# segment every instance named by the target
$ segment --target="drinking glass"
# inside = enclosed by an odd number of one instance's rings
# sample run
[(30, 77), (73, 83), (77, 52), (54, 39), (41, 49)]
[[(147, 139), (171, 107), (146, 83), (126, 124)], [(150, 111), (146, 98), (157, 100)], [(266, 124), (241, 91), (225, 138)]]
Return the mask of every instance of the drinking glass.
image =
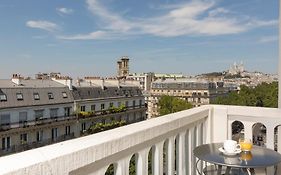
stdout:
[(251, 151), (252, 149), (253, 144), (252, 143), (251, 139), (247, 139), (241, 138), (239, 140), (239, 144), (242, 152), (243, 151)]

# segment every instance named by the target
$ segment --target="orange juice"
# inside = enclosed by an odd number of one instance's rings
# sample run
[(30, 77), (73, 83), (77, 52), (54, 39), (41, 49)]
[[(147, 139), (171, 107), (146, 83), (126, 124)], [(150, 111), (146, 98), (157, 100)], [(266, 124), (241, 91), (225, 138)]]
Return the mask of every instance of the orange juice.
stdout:
[(251, 151), (252, 147), (252, 143), (250, 139), (240, 139), (239, 141), (240, 147), (242, 151)]

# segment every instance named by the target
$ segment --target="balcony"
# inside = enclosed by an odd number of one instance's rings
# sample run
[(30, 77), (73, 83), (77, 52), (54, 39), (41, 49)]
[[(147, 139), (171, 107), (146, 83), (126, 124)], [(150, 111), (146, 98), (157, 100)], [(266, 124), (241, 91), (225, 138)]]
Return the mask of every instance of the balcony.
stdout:
[(72, 115), (69, 116), (61, 116), (54, 118), (43, 118), (32, 120), (22, 121), (9, 123), (0, 125), (0, 131), (7, 133), (8, 132), (17, 132), (20, 130), (18, 129), (24, 130), (28, 130), (35, 129), (44, 125), (49, 128), (50, 124), (59, 125), (62, 123), (69, 122), (74, 122), (77, 118), (76, 116)]
[(107, 116), (109, 117), (113, 117), (117, 115), (121, 115), (127, 112), (138, 112), (145, 111), (146, 109), (145, 105), (137, 105), (135, 106), (131, 106), (127, 107), (123, 110), (118, 112), (109, 110), (97, 111), (96, 112), (86, 116), (78, 115), (79, 116), (73, 115), (65, 116), (61, 116), (49, 118), (38, 118), (34, 120), (22, 121), (9, 123), (1, 124), (0, 127), (0, 131), (4, 131), (15, 132), (19, 131), (16, 129), (22, 128), (23, 130), (36, 129), (34, 128), (39, 127), (41, 128), (42, 126), (51, 127), (49, 126), (54, 125), (56, 126), (66, 122), (73, 123), (77, 120), (78, 116), (78, 120), (93, 119), (97, 118), (98, 117), (103, 117)]
[[(272, 149), (276, 146), (277, 151), (281, 152), (281, 134), (275, 137), (274, 131), (279, 134), (280, 130), (275, 131), (281, 123), (281, 109), (251, 107), (231, 106), (207, 105), (149, 120), (148, 120), (107, 131), (39, 148), (0, 158), (0, 174), (55, 174), (60, 175), (64, 174), (77, 175), (75, 174), (84, 175), (89, 174), (100, 175), (104, 175), (109, 165), (113, 165), (115, 174), (120, 175), (129, 175), (129, 167), (132, 156), (135, 155), (136, 175), (148, 175), (148, 166), (152, 167), (153, 174), (160, 175), (164, 174), (169, 175), (193, 175), (197, 174), (195, 165), (197, 160), (193, 155), (192, 151), (197, 146), (206, 143), (221, 142), (232, 137), (232, 122), (237, 121), (242, 122), (244, 126), (243, 133), (247, 138), (252, 138), (253, 134), (253, 126), (257, 123), (263, 124), (266, 128), (266, 137), (265, 146)], [(267, 174), (272, 174), (272, 168), (267, 168)], [(148, 161), (149, 152), (152, 152), (151, 161)]]

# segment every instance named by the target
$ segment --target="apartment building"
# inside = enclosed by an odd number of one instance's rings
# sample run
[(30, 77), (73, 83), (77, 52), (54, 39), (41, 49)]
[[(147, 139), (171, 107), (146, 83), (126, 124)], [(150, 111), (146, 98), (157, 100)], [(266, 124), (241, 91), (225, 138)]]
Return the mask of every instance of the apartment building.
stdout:
[[(74, 130), (72, 126), (76, 123), (72, 120), (73, 97), (71, 92), (68, 87), (51, 80), (25, 80), (18, 75), (13, 75), (12, 80), (0, 80), (0, 133), (1, 143), (0, 148), (4, 151), (20, 151), (32, 147), (36, 147), (53, 142), (67, 139), (73, 137)], [(67, 131), (66, 133), (66, 128), (71, 128)]]
[[(108, 123), (114, 120), (117, 121), (126, 121), (126, 123), (132, 123), (146, 119), (146, 111), (144, 97), (139, 86), (125, 81), (127, 80), (119, 80), (115, 78), (109, 78), (105, 79), (97, 77), (85, 77), (85, 80), (79, 80), (76, 84), (73, 90), (74, 104), (74, 109), (77, 111), (90, 112), (94, 112), (94, 117), (80, 119), (79, 129), (82, 133), (95, 123)], [(121, 106), (125, 107), (126, 111), (116, 113), (111, 109), (117, 109), (123, 107)]]
[(200, 106), (205, 104), (209, 104), (211, 99), (215, 97), (217, 93), (216, 88), (216, 84), (212, 82), (200, 80), (192, 79), (159, 79), (155, 81), (154, 81), (151, 86), (150, 95), (148, 101), (148, 118), (154, 117), (159, 115), (158, 110), (158, 102), (161, 96), (166, 95), (177, 97), (185, 100), (193, 104), (194, 107)]
[[(125, 82), (121, 83), (116, 79), (110, 83), (109, 80), (97, 79), (93, 81), (83, 80), (76, 85), (72, 84), (72, 79), (69, 77), (55, 77), (51, 79), (25, 79), (15, 74), (12, 79), (4, 80), (0, 80), (0, 137), (1, 141), (0, 148), (0, 156), (13, 152), (17, 152), (61, 141), (81, 136), (85, 130), (96, 123), (101, 122), (105, 123), (114, 120), (124, 120), (128, 123), (140, 121), (145, 119), (145, 113), (146, 109), (144, 105), (144, 98), (138, 86), (129, 84)], [(117, 112), (109, 112), (110, 107), (120, 106), (124, 104), (125, 110)], [(82, 111), (92, 111), (92, 115), (85, 117), (77, 115)]]

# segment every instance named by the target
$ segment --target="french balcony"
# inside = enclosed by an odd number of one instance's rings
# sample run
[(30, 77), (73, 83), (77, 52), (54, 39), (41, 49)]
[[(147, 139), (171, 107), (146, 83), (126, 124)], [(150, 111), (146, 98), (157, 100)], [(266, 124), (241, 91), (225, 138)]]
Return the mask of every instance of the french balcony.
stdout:
[[(129, 175), (130, 162), (134, 156), (135, 168), (135, 174), (140, 175), (148, 175), (150, 170), (155, 175), (197, 175), (196, 164), (197, 159), (193, 156), (193, 149), (199, 145), (210, 143), (222, 142), (227, 139), (232, 139), (233, 135), (232, 127), (234, 122), (240, 121), (243, 125), (240, 134), (247, 138), (252, 138), (256, 135), (254, 127), (258, 124), (266, 129), (263, 145), (271, 149), (276, 149), (279, 153), (281, 150), (281, 135), (278, 128), (281, 124), (281, 109), (252, 107), (211, 105), (207, 105), (180, 112), (171, 114), (121, 127), (103, 132), (31, 150), (11, 155), (5, 156), (0, 158), (0, 174), (11, 174), (15, 175), (26, 174), (52, 174), (61, 175), (65, 174), (74, 175), (104, 175), (109, 167), (113, 167), (114, 174), (119, 175)], [(272, 168), (262, 170), (264, 174), (272, 175)]]
[(38, 118), (35, 117), (35, 120), (30, 120), (14, 122), (0, 124), (0, 131), (18, 132), (16, 131), (19, 129), (25, 129), (23, 130), (33, 129), (37, 127), (47, 126), (54, 125), (59, 125), (63, 123), (68, 122), (72, 123), (76, 121), (78, 116), (78, 120), (82, 120), (91, 118), (93, 119), (97, 117), (102, 117), (106, 116), (113, 117), (113, 116), (122, 114), (128, 112), (139, 112), (147, 110), (145, 105), (137, 105), (135, 106), (130, 106), (123, 109), (125, 110), (119, 111), (115, 111), (107, 110), (97, 111), (86, 116), (80, 115), (74, 115), (74, 114), (67, 116), (60, 116), (45, 118), (42, 117)]

